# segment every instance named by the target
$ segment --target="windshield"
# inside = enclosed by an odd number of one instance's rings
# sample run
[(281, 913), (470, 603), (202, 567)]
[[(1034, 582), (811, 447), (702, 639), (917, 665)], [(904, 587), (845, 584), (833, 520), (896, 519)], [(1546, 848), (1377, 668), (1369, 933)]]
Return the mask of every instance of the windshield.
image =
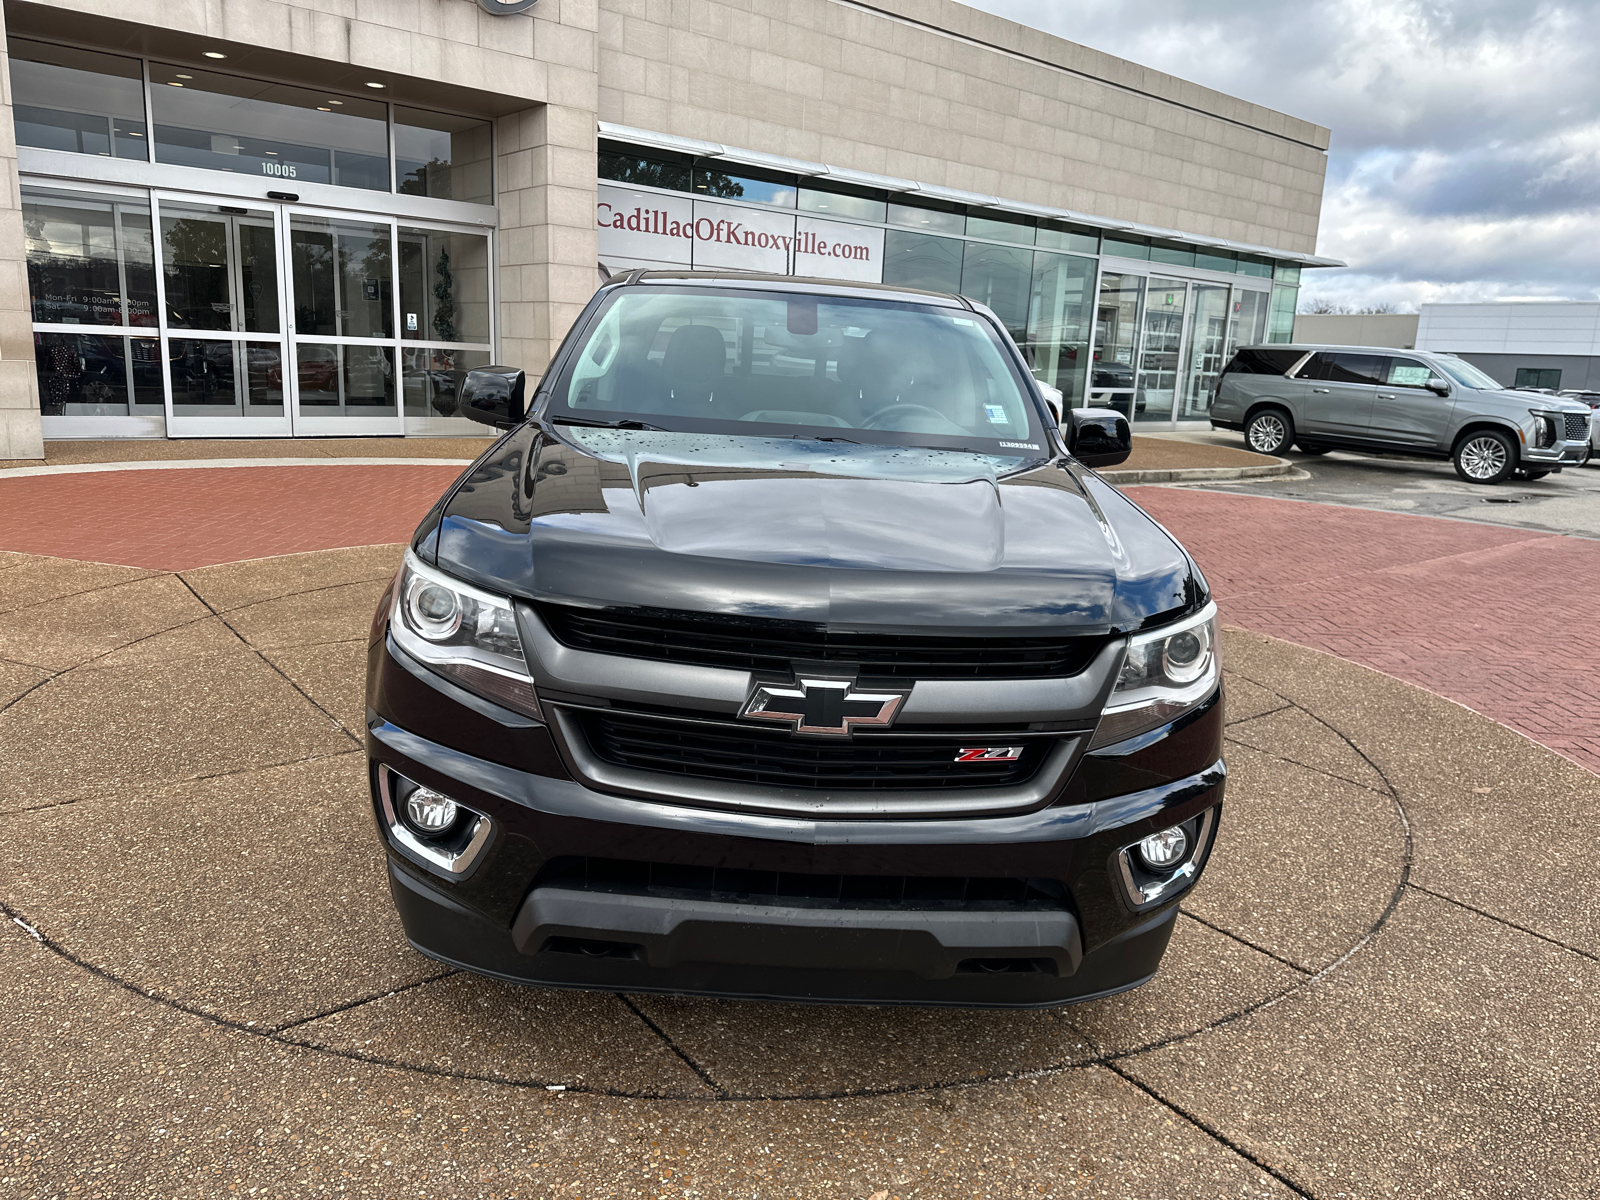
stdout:
[(1479, 390), (1505, 390), (1503, 385), (1476, 367), (1466, 361), (1451, 355), (1435, 355), (1438, 366), (1455, 381), (1462, 386)]
[(987, 321), (967, 311), (927, 305), (788, 293), (755, 293), (696, 287), (676, 289), (623, 289), (613, 296), (555, 387), (546, 417), (558, 423), (624, 425), (679, 432), (818, 438), (1012, 456), (1049, 451), (1045, 435), (1024, 384)]

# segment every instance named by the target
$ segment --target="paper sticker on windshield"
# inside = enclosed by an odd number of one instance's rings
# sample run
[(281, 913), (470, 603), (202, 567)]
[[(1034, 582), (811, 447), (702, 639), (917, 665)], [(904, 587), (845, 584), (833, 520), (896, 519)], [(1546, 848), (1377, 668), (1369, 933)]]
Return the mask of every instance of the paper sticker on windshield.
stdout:
[(987, 404), (983, 406), (990, 424), (1010, 424), (1003, 406), (998, 404)]

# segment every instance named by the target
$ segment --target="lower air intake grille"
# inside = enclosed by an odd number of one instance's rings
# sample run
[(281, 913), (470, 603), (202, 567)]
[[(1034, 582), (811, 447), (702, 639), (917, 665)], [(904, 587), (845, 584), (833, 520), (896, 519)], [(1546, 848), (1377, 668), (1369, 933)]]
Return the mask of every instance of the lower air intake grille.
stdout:
[(739, 903), (772, 903), (795, 906), (864, 908), (1062, 911), (1069, 908), (1064, 887), (1058, 880), (1043, 879), (820, 874), (694, 866), (582, 857), (563, 857), (551, 860), (540, 873), (535, 886)]
[[(586, 711), (577, 719), (592, 752), (605, 762), (638, 770), (780, 788), (850, 789), (953, 789), (1015, 786), (1031, 778), (1055, 743), (1056, 738), (995, 734), (924, 737), (872, 735), (828, 742), (761, 730), (746, 730), (730, 724), (682, 722), (629, 713)], [(1022, 752), (1017, 760), (957, 761), (963, 751), (1002, 745), (1009, 741)]]

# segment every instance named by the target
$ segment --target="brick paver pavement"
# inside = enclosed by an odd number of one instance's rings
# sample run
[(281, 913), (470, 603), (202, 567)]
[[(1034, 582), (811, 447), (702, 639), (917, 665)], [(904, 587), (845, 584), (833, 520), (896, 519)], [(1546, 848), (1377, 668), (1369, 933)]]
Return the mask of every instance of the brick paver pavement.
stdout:
[(1487, 525), (1286, 500), (1172, 488), (1128, 488), (1131, 497), (1165, 525), (1190, 549), (1208, 576), (1225, 622), (1321, 649), (1430, 689), (1494, 719), (1600, 773), (1600, 644), (1595, 622), (1600, 593), (1600, 545), (1597, 541)]
[(224, 562), (341, 547), (406, 541), (427, 509), (461, 472), (456, 466), (351, 465), (250, 467), (101, 472), (0, 479), (0, 549), (172, 571)]
[[(1479, 711), (1600, 772), (1600, 648), (1593, 630), (1600, 576), (1600, 542), (1500, 527), (1269, 498), (1173, 488), (1135, 487), (1128, 492), (1190, 548), (1208, 575), (1227, 622), (1333, 653), (1430, 689)], [(0, 478), (0, 549), (168, 570), (306, 551), (407, 540), (421, 516), (460, 470), (452, 466), (349, 465), (236, 467)]]

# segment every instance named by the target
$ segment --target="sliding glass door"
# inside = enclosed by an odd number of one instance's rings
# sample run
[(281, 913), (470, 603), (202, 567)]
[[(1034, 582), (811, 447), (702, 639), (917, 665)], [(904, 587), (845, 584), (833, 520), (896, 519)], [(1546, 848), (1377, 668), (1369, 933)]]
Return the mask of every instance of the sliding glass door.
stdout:
[(391, 435), (460, 432), (455, 396), (466, 371), (489, 363), (493, 341), (490, 237), (484, 232), (279, 205), (239, 205), (158, 194), (154, 199), (161, 360), (168, 435), (214, 437)]
[(284, 368), (284, 326), (278, 246), (279, 215), (274, 209), (158, 199), (159, 252), (163, 344), (169, 394), (168, 431), (171, 436), (281, 436), (290, 433), (289, 407)]
[(1236, 347), (1265, 339), (1268, 292), (1220, 282), (1105, 271), (1100, 279), (1096, 309), (1094, 359), (1088, 400), (1093, 406), (1116, 408), (1144, 427), (1173, 428), (1180, 421), (1206, 420), (1220, 373)]

